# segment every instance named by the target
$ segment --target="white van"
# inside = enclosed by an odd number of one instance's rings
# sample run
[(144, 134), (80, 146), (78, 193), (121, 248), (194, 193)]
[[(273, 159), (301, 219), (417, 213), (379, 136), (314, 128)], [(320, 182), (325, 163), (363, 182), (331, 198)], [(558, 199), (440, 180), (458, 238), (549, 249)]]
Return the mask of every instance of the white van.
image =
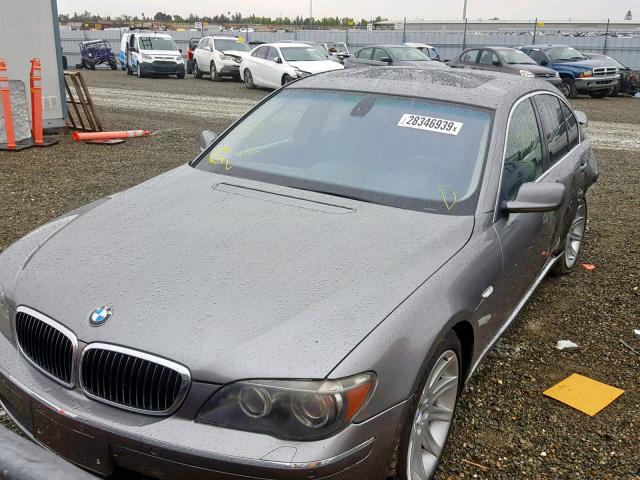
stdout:
[(122, 69), (127, 71), (128, 75), (136, 74), (141, 78), (150, 74), (175, 75), (180, 79), (185, 78), (185, 66), (183, 58), (173, 39), (169, 34), (153, 32), (136, 31), (124, 34), (122, 38), (119, 59)]

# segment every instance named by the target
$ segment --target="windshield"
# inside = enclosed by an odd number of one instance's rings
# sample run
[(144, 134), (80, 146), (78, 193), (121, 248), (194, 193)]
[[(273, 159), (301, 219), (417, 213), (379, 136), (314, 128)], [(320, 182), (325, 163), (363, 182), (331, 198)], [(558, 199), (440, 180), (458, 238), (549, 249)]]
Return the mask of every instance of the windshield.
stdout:
[(430, 58), (423, 52), (417, 49), (410, 47), (389, 47), (387, 49), (395, 59), (403, 61), (430, 61)]
[(454, 215), (466, 215), (474, 213), (493, 116), (489, 111), (464, 105), (389, 95), (289, 88), (279, 92), (232, 129), (199, 160), (196, 168), (232, 177), (237, 177), (331, 194), (400, 208)]
[(233, 50), (238, 51), (245, 51), (247, 52), (251, 50), (250, 46), (241, 39), (230, 38), (228, 39), (215, 39), (214, 42), (216, 50), (221, 51)]
[(314, 47), (283, 47), (279, 50), (281, 50), (283, 56), (286, 61), (314, 61), (325, 60), (327, 56), (319, 54)]
[(555, 47), (550, 49), (545, 52), (548, 55), (552, 62), (571, 61), (575, 61), (587, 59), (582, 54), (572, 47)]
[(173, 39), (169, 38), (155, 37), (139, 37), (139, 48), (142, 50), (174, 51), (178, 50)]
[(497, 49), (496, 51), (499, 53), (505, 63), (510, 64), (520, 64), (537, 65), (528, 55), (521, 51), (517, 50)]

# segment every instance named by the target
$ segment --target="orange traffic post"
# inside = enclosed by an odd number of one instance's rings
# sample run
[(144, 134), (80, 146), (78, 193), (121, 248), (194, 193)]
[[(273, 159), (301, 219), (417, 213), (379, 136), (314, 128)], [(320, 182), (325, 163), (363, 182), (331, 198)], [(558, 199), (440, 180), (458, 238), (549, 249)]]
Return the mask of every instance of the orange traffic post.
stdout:
[(74, 131), (71, 138), (76, 142), (95, 140), (122, 139), (147, 136), (153, 132), (145, 130), (131, 130), (129, 131), (96, 132), (82, 132)]
[(15, 134), (13, 124), (12, 110), (10, 94), (9, 79), (7, 76), (7, 66), (4, 59), (0, 59), (0, 93), (2, 100), (2, 104), (4, 119), (7, 141), (7, 149), (16, 149)]
[(34, 58), (31, 60), (30, 83), (32, 115), (32, 134), (35, 144), (41, 146), (44, 144), (43, 131), (42, 100), (41, 72), (42, 72), (41, 62), (39, 58)]

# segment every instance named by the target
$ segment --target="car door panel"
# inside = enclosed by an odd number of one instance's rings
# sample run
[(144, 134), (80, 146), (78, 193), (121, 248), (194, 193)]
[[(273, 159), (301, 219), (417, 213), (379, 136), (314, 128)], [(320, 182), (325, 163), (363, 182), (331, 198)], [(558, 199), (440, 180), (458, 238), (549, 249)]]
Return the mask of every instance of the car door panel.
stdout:
[[(504, 262), (504, 272), (495, 286), (496, 310), (506, 312), (513, 311), (550, 259), (549, 250), (554, 223), (554, 213), (505, 213), (500, 205), (507, 200), (513, 200), (522, 184), (535, 181), (541, 177), (544, 172), (544, 159), (543, 139), (540, 133), (538, 119), (531, 98), (526, 98), (517, 104), (512, 113), (506, 141), (506, 145), (499, 195), (496, 207), (494, 228), (500, 240)], [(492, 334), (498, 326), (494, 324)]]
[(282, 78), (284, 71), (283, 64), (277, 62), (281, 57), (279, 50), (274, 47), (270, 47), (267, 56), (265, 63), (264, 75), (265, 81), (269, 87), (276, 88), (280, 87)]

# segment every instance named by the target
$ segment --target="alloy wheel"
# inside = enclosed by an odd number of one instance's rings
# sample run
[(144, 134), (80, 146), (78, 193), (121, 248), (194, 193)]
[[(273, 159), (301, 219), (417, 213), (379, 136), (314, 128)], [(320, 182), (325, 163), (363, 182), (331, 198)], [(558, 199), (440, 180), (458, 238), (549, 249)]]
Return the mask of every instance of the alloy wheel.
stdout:
[(578, 200), (578, 207), (574, 218), (568, 232), (565, 243), (564, 259), (566, 267), (569, 269), (575, 265), (579, 254), (586, 227), (586, 206), (584, 200)]
[(412, 426), (408, 447), (407, 464), (408, 480), (429, 480), (436, 468), (452, 422), (458, 392), (459, 380), (459, 365), (458, 358), (455, 352), (447, 349), (436, 361), (430, 373), (418, 403)]
[(565, 98), (568, 98), (570, 93), (570, 87), (567, 83), (563, 82), (558, 86), (558, 88), (561, 92)]
[(244, 78), (246, 87), (250, 89), (251, 89), (255, 86), (254, 85), (251, 72), (248, 70), (246, 70), (244, 74)]

